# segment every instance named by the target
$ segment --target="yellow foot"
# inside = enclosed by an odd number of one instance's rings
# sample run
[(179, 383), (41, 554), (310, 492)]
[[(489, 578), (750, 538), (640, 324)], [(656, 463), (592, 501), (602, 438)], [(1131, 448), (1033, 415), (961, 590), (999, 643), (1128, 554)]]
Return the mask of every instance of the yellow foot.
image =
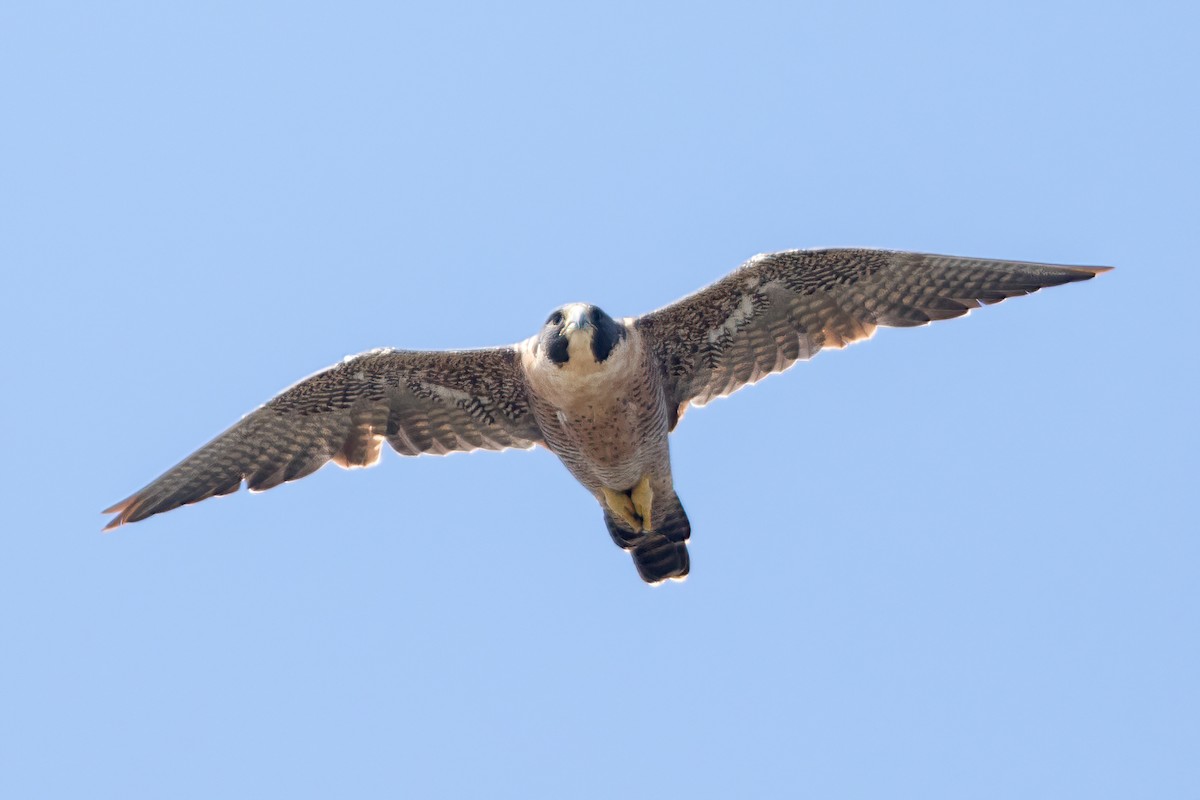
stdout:
[(611, 511), (628, 525), (635, 532), (642, 532), (643, 528), (641, 520), (634, 506), (634, 502), (629, 494), (604, 487), (602, 489), (606, 503)]
[(653, 532), (652, 515), (653, 491), (650, 485), (648, 474), (638, 484), (631, 492), (631, 498), (634, 509), (641, 519), (644, 530)]

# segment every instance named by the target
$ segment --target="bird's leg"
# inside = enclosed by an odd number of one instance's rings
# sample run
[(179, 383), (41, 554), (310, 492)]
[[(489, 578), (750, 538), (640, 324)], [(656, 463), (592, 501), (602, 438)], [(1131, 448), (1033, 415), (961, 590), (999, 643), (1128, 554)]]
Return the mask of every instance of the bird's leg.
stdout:
[(634, 506), (634, 502), (628, 493), (613, 490), (602, 486), (605, 501), (609, 509), (635, 532), (640, 532), (644, 529), (642, 523)]
[(634, 509), (641, 519), (643, 529), (647, 531), (653, 531), (652, 515), (653, 491), (650, 485), (650, 478), (647, 474), (631, 491), (630, 495)]

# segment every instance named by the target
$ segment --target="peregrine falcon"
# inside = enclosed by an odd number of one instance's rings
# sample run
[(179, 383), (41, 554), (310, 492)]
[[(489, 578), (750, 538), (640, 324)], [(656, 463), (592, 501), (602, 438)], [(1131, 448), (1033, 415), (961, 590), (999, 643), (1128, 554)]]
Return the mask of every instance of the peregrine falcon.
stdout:
[(116, 514), (105, 530), (246, 486), (257, 492), (306, 476), (330, 461), (346, 468), (371, 466), (379, 460), (384, 440), (401, 455), (545, 446), (598, 501), (612, 541), (630, 553), (641, 579), (652, 584), (688, 575), (690, 525), (672, 481), (668, 437), (689, 405), (703, 405), (819, 352), (871, 337), (877, 326), (908, 327), (964, 315), (974, 308), (1055, 285), (1089, 279), (1110, 268), (1054, 265), (867, 249), (788, 250), (754, 257), (723, 279), (668, 306), (642, 316), (615, 319), (593, 305), (573, 302), (552, 312), (537, 334), (513, 346), (457, 351), (374, 350), (351, 357), (292, 386), (247, 416), (144, 488), (104, 512)]

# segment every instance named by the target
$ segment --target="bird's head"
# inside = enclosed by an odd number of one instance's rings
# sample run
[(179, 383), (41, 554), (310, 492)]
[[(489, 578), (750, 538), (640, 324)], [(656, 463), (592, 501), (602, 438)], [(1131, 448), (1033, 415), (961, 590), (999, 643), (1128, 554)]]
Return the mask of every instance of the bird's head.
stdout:
[(555, 310), (548, 318), (539, 335), (539, 348), (551, 362), (560, 367), (570, 364), (576, 366), (603, 364), (620, 346), (627, 335), (624, 327), (596, 306), (582, 303), (572, 303)]

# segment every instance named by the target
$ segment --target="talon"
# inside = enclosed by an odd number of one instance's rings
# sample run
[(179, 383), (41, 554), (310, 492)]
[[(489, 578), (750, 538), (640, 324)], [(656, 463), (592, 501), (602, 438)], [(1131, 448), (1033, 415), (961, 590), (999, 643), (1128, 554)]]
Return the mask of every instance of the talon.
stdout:
[(642, 520), (642, 527), (647, 531), (653, 531), (652, 516), (653, 491), (650, 485), (649, 477), (647, 474), (630, 493), (633, 507), (635, 511)]
[(602, 487), (605, 501), (609, 509), (635, 532), (642, 532), (643, 528), (642, 523), (634, 507), (634, 503), (629, 494)]

